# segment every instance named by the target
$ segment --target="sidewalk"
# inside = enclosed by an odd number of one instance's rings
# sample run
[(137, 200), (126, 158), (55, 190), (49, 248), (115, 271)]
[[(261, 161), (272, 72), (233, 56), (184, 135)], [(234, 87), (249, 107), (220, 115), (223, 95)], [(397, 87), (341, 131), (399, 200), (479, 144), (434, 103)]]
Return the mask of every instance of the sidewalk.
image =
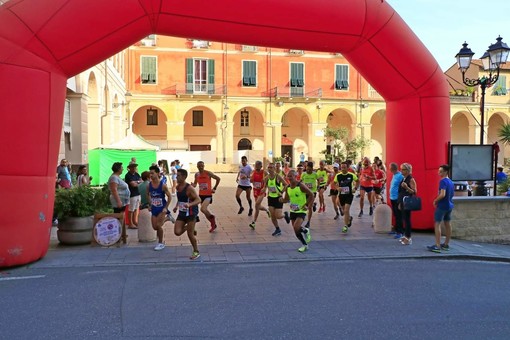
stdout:
[(265, 212), (260, 213), (255, 231), (248, 226), (253, 219), (247, 215), (249, 209), (243, 192), (241, 197), (245, 210), (242, 215), (237, 214), (238, 206), (235, 200), (235, 174), (217, 174), (223, 179), (209, 209), (216, 215), (218, 229), (213, 233), (208, 233), (209, 225), (204, 216), (200, 215), (201, 220), (196, 227), (201, 258), (195, 261), (190, 261), (191, 247), (186, 235), (177, 238), (173, 232), (173, 224), (168, 222), (164, 225), (166, 248), (160, 252), (153, 251), (154, 243), (138, 243), (136, 230), (128, 230), (128, 243), (119, 247), (115, 246), (109, 248), (89, 245), (79, 246), (64, 246), (59, 244), (56, 238), (56, 227), (52, 228), (50, 246), (47, 255), (39, 261), (28, 265), (33, 268), (56, 267), (127, 265), (174, 263), (187, 264), (191, 262), (210, 263), (232, 263), (315, 260), (363, 259), (461, 258), (510, 262), (510, 246), (454, 240), (450, 243), (451, 251), (439, 254), (431, 253), (425, 247), (434, 243), (434, 232), (413, 232), (413, 245), (403, 246), (390, 235), (374, 233), (372, 226), (372, 217), (368, 215), (368, 202), (365, 202), (365, 215), (361, 218), (356, 217), (359, 211), (359, 199), (354, 200), (351, 212), (354, 217), (352, 226), (347, 234), (341, 233), (342, 222), (333, 220), (334, 214), (330, 197), (326, 197), (326, 212), (313, 215), (311, 224), (312, 238), (309, 250), (303, 254), (296, 251), (300, 244), (290, 227), (282, 218), (279, 222), (283, 235), (276, 237), (270, 236), (274, 229)]

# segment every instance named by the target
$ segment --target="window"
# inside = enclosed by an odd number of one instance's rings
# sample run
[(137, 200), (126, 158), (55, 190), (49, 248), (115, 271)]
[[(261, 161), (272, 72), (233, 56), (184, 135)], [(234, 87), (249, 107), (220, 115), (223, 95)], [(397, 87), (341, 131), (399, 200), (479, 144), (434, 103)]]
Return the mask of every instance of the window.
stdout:
[(249, 127), (249, 111), (248, 111), (245, 109), (240, 112), (240, 126), (243, 127)]
[(349, 66), (347, 65), (342, 65), (339, 64), (335, 65), (335, 90), (348, 90), (349, 84)]
[(500, 75), (499, 76), (499, 77), (495, 84), (494, 83), (493, 88), (492, 95), (498, 96), (505, 95), (507, 94), (506, 81), (506, 76)]
[(157, 109), (147, 109), (147, 125), (158, 125), (158, 113)]
[(203, 126), (203, 111), (201, 110), (194, 110), (192, 113), (192, 126)]
[(188, 58), (186, 61), (186, 93), (191, 94), (202, 94), (214, 94), (215, 92), (214, 81), (215, 83), (214, 62), (216, 62), (212, 59), (197, 59)]
[(257, 82), (257, 66), (256, 61), (253, 61), (243, 60), (242, 65), (243, 79), (243, 86), (250, 87), (255, 87)]
[(290, 63), (290, 80), (291, 96), (300, 97), (304, 96), (304, 63)]
[(156, 84), (157, 78), (157, 57), (155, 56), (142, 56), (141, 59), (141, 83), (144, 84)]
[(70, 101), (66, 99), (65, 101), (64, 112), (64, 119), (63, 126), (64, 132), (70, 133), (71, 131), (72, 133), (71, 122), (71, 105)]

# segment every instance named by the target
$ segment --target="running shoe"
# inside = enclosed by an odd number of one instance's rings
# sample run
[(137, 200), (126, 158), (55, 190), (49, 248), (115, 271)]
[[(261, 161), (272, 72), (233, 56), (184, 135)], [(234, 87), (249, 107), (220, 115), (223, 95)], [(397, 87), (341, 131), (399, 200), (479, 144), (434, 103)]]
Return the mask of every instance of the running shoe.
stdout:
[(358, 215), (359, 218), (361, 218), (363, 214), (363, 210), (361, 210)]
[(448, 245), (444, 243), (442, 243), (441, 246), (441, 250), (447, 251), (451, 250), (450, 249), (449, 245)]
[(347, 233), (348, 231), (348, 226), (347, 225), (343, 227), (342, 230), (343, 233)]
[(244, 212), (244, 207), (240, 207), (239, 212), (238, 210), (238, 214), (242, 214), (243, 210)]
[(316, 202), (313, 203), (313, 209), (312, 207), (313, 212), (316, 212), (317, 208), (316, 206)]
[(403, 245), (412, 245), (412, 239), (410, 238), (404, 237), (400, 239), (400, 243)]
[(255, 230), (255, 222), (253, 222), (249, 224), (249, 227), (254, 230)]
[(370, 207), (369, 210), (369, 215), (373, 215), (373, 207)]
[(209, 231), (210, 233), (214, 232), (214, 231), (217, 227), (215, 219), (215, 217), (216, 216), (212, 215), (211, 216), (209, 219), (209, 220), (211, 224), (211, 226)]
[(340, 215), (339, 214), (338, 212), (334, 218), (334, 220), (338, 220)]
[(196, 217), (196, 222), (200, 222), (200, 219), (198, 215)]
[(326, 209), (324, 205), (322, 208), (322, 212), (325, 213), (325, 209)]
[(349, 222), (348, 227), (351, 227), (353, 219), (353, 218), (351, 215), (350, 218)]
[(340, 209), (340, 215), (343, 216), (344, 216), (344, 212), (343, 209)]
[(308, 243), (310, 243), (312, 239), (311, 234), (311, 232), (309, 228), (306, 228), (305, 241)]
[(154, 249), (155, 251), (159, 251), (164, 249), (165, 248), (165, 244), (163, 243), (158, 243)]
[(403, 236), (403, 234), (397, 233), (393, 236), (395, 240), (396, 239), (401, 239)]
[(274, 232), (273, 231), (272, 236), (280, 236), (281, 234), (281, 230), (280, 228), (276, 228)]
[(254, 209), (250, 208), (248, 214), (248, 216), (252, 216), (253, 210)]
[(435, 245), (431, 245), (433, 246), (427, 246), (427, 249), (432, 252), (439, 253), (441, 253), (441, 248)]
[(289, 213), (286, 211), (284, 213), (284, 218), (287, 224), (289, 224), (291, 220), (290, 219)]
[(195, 250), (190, 257), (190, 260), (195, 260), (199, 258), (201, 256), (199, 252), (195, 252)]
[(302, 247), (298, 248), (298, 251), (302, 253), (308, 250), (308, 245), (303, 245)]

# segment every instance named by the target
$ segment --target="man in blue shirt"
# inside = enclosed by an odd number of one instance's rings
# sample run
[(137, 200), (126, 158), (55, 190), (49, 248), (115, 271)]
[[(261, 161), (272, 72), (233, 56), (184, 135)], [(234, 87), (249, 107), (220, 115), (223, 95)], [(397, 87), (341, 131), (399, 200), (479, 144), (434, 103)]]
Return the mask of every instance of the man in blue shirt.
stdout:
[(398, 164), (394, 162), (390, 164), (390, 171), (393, 175), (390, 186), (390, 200), (394, 218), (395, 218), (395, 231), (389, 234), (395, 234), (394, 238), (398, 239), (402, 237), (404, 232), (402, 222), (402, 213), (398, 206), (398, 193), (399, 187), (404, 177), (398, 169)]
[(497, 184), (500, 184), (506, 181), (508, 177), (506, 173), (502, 170), (504, 170), (503, 167), (498, 167), (497, 170), (496, 178)]
[[(451, 215), (454, 205), (452, 200), (454, 193), (454, 183), (448, 178), (449, 169), (449, 165), (440, 165), (438, 172), (441, 178), (439, 185), (439, 195), (434, 199), (433, 203), (436, 209), (434, 214), (435, 226), (435, 244), (431, 246), (427, 246), (428, 249), (433, 252), (440, 253), (442, 250), (449, 251), (449, 243), (451, 236), (451, 224), (450, 226)], [(440, 227), (442, 221), (445, 227), (445, 242), (441, 244), (441, 229)]]

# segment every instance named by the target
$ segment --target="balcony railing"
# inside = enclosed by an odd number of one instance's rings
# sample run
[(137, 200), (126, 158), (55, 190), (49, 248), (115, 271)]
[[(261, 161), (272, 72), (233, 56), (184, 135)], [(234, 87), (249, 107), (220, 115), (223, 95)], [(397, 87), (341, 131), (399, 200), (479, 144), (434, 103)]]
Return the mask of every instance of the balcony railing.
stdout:
[(304, 98), (305, 100), (314, 99), (318, 99), (322, 97), (322, 88), (314, 88), (312, 89), (304, 87), (296, 87), (286, 86), (284, 87), (277, 87), (273, 88), (266, 92), (262, 93), (262, 96), (270, 96), (276, 99), (286, 98), (290, 99), (295, 98)]
[(168, 95), (183, 95), (206, 96), (221, 96), (225, 95), (226, 91), (226, 85), (209, 84), (197, 83), (178, 83), (162, 90), (161, 93)]

